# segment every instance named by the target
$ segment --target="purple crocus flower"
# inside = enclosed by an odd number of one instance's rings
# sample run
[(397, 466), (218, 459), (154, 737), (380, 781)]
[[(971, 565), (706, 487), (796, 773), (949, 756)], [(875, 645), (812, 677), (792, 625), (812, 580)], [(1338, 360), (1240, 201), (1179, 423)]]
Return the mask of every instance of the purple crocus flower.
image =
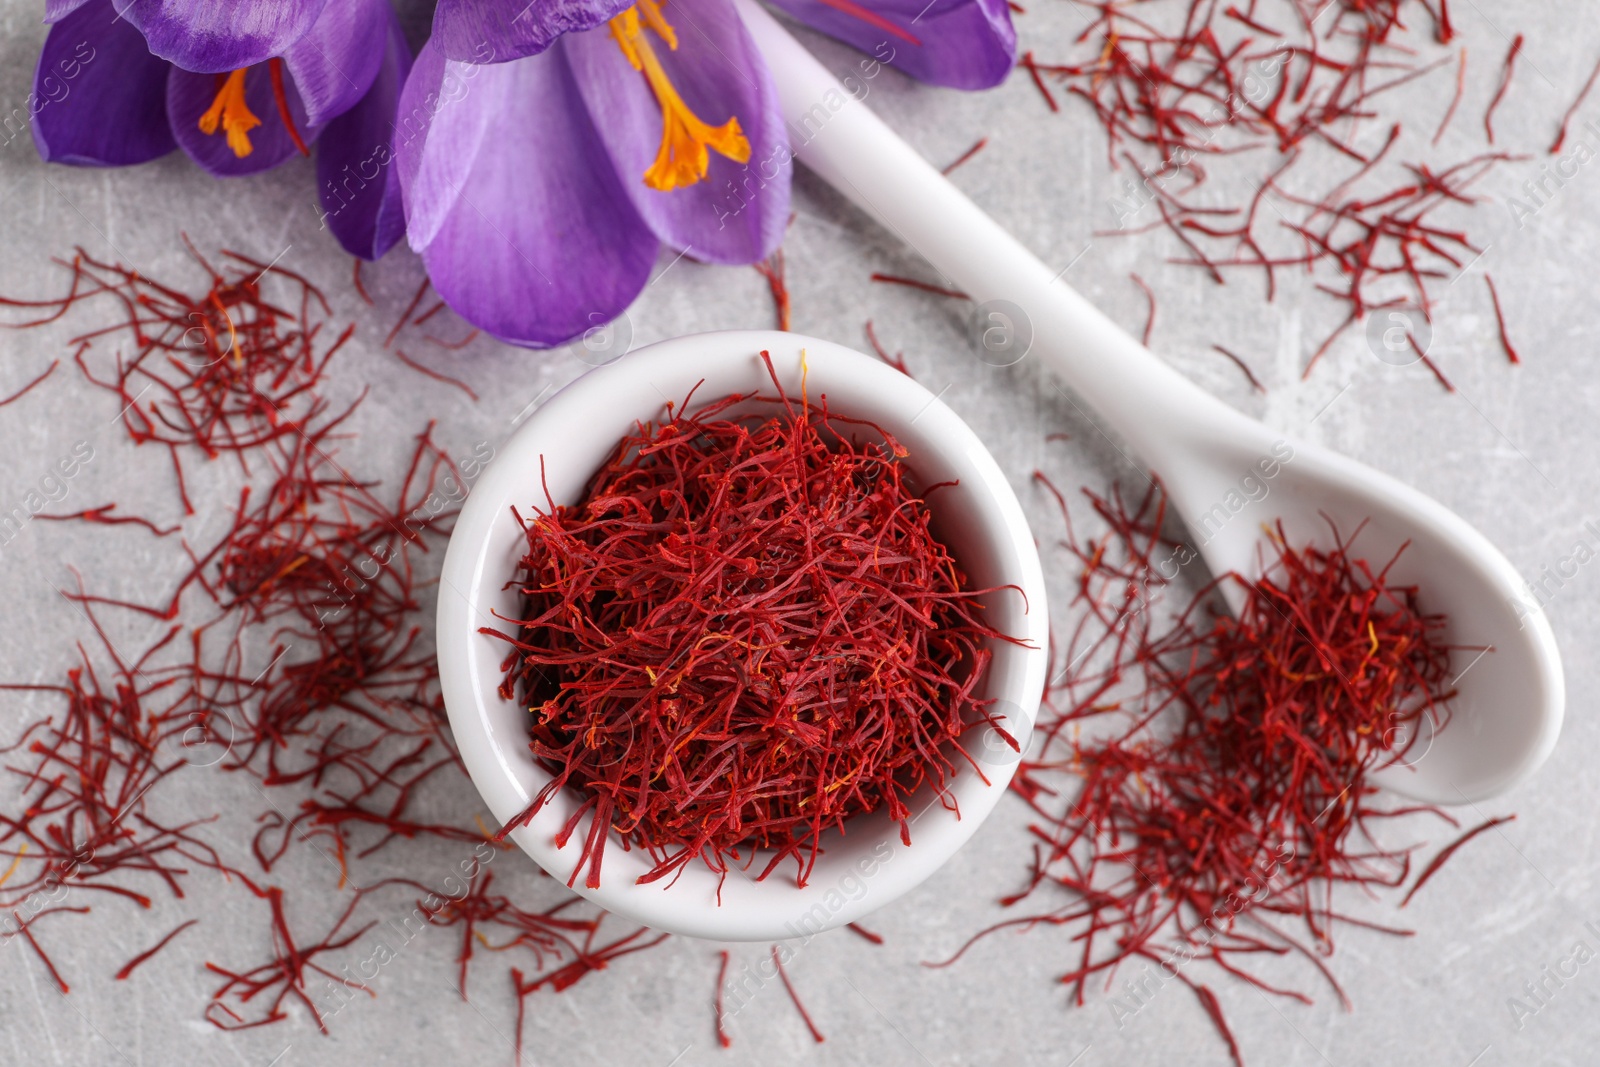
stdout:
[[(788, 216), (791, 154), (768, 70), (728, 0), (438, 0), (432, 41), (423, 49), (402, 101), (401, 176), (410, 240), (444, 299), (468, 320), (506, 341), (535, 347), (563, 343), (614, 318), (645, 286), (660, 243), (707, 263), (757, 262), (778, 247)], [(1001, 82), (1014, 64), (1015, 41), (1005, 0), (775, 0), (785, 10), (928, 82), (979, 89)]]
[[(618, 10), (599, 28), (547, 35), (537, 51), (525, 25), (510, 16), (476, 38), (458, 28), (424, 46), (402, 98), (399, 158), (410, 244), (421, 254), (436, 289), (464, 318), (506, 341), (531, 346), (557, 345), (611, 320), (643, 289), (662, 243), (703, 262), (730, 264), (755, 262), (777, 248), (788, 218), (790, 157), (772, 80), (730, 0), (641, 0)], [(583, 0), (530, 7), (527, 23), (577, 25), (594, 14)], [(464, 50), (476, 63), (450, 59)]]
[[(46, 15), (53, 23), (35, 70), (33, 135), (40, 154), (47, 161), (83, 166), (119, 166), (143, 163), (181, 147), (197, 164), (218, 177), (260, 173), (317, 146), (317, 171), (325, 222), (346, 249), (365, 258), (377, 258), (398, 240), (404, 229), (398, 186), (389, 164), (389, 141), (398, 100), (411, 64), (410, 51), (387, 0), (327, 0), (326, 4), (307, 3), (320, 14), (291, 40), (279, 25), (269, 37), (282, 48), (266, 53), (257, 41), (268, 21), (243, 19), (240, 39), (250, 46), (197, 30), (185, 36), (177, 32), (178, 14), (193, 9), (238, 11), (256, 6), (273, 12), (294, 4), (236, 0), (222, 5), (141, 0), (50, 0)], [(155, 50), (158, 39), (168, 55), (177, 54), (199, 69), (173, 63)]]

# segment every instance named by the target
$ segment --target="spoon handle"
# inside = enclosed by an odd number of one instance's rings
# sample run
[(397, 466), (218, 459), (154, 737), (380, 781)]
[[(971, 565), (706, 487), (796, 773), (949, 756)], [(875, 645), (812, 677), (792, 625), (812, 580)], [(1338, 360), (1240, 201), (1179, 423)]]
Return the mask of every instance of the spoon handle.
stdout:
[[(769, 64), (795, 156), (912, 248), (977, 302), (985, 335), (997, 342), (996, 364), (1021, 357), (1023, 350), (1043, 360), (1125, 438), (1145, 464), (1175, 476), (1188, 446), (1219, 439), (1256, 439), (1267, 433), (1263, 427), (1230, 408), (1173, 370), (1062, 280), (1066, 269), (1052, 269), (985, 213), (879, 119), (754, 0), (734, 0), (744, 22)], [(1013, 343), (1022, 351), (1005, 351)]]

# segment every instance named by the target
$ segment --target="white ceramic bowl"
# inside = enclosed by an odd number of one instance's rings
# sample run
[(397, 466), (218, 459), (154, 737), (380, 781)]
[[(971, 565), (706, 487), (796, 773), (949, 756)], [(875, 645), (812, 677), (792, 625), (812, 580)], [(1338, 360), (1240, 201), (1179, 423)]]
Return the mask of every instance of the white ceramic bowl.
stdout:
[[(997, 464), (965, 423), (924, 387), (881, 361), (830, 342), (774, 331), (736, 331), (688, 336), (651, 345), (586, 374), (547, 401), (519, 428), (480, 478), (462, 509), (445, 557), (438, 615), (438, 659), (449, 719), (467, 770), (500, 825), (523, 812), (549, 776), (530, 755), (526, 709), (497, 695), (506, 644), (479, 633), (479, 626), (496, 626), (495, 612), (516, 617), (517, 593), (506, 588), (526, 545), (510, 508), (527, 513), (542, 501), (540, 457), (555, 502), (576, 503), (593, 473), (637, 420), (660, 419), (667, 397), (679, 402), (703, 378), (694, 401), (773, 388), (758, 353), (769, 350), (787, 391), (799, 394), (803, 350), (810, 396), (827, 393), (831, 410), (880, 424), (909, 450), (908, 465), (921, 484), (957, 480), (930, 499), (936, 534), (948, 545), (975, 589), (1016, 585), (1027, 597), (1007, 590), (986, 597), (987, 619), (1000, 631), (1028, 641), (1029, 649), (997, 641), (981, 695), (995, 698), (1009, 730), (1026, 749), (1046, 671), (1047, 610), (1039, 558), (1020, 505)], [(809, 935), (859, 919), (911, 889), (934, 872), (971, 836), (1004, 793), (1018, 757), (995, 733), (975, 730), (966, 747), (985, 774), (964, 767), (950, 786), (961, 817), (943, 808), (927, 787), (912, 798), (912, 845), (901, 845), (898, 826), (882, 811), (849, 820), (845, 833), (829, 833), (806, 888), (798, 888), (788, 862), (763, 881), (737, 872), (720, 879), (696, 859), (672, 885), (635, 883), (652, 865), (644, 850), (624, 851), (615, 838), (607, 845), (598, 889), (573, 888), (603, 907), (656, 929), (719, 940), (762, 941)], [(570, 789), (558, 795), (512, 838), (549, 873), (566, 883), (577, 863), (587, 822), (559, 849), (553, 839), (580, 801)]]

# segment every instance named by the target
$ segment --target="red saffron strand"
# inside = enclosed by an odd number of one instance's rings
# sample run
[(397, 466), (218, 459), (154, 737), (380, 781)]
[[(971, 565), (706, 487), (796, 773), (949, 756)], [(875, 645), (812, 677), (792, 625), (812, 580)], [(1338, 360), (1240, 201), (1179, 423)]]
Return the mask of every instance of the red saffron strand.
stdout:
[(913, 377), (906, 364), (903, 352), (897, 352), (891, 357), (878, 338), (872, 321), (868, 320), (864, 327), (864, 332), (875, 354), (885, 363), (893, 367), (909, 377)]
[(397, 347), (394, 351), (398, 359), (407, 366), (429, 378), (454, 387), (462, 391), (474, 402), (478, 401), (479, 397), (473, 389), (461, 380), (430, 368), (414, 360)]
[(1495, 141), (1492, 125), (1493, 114), (1503, 98), (1509, 86), (1512, 77), (1515, 61), (1524, 43), (1524, 36), (1519, 33), (1513, 39), (1504, 60), (1496, 90), (1484, 114), (1483, 123), (1488, 142), (1492, 145)]
[(988, 141), (988, 137), (982, 137), (956, 159), (941, 170), (941, 173), (947, 176), (970, 160), (986, 147)]
[(122, 981), (128, 979), (134, 970), (164, 949), (175, 937), (190, 927), (198, 924), (199, 919), (190, 919), (177, 926), (158, 941), (155, 945), (136, 956), (123, 966), (115, 975), (115, 980)]
[(882, 945), (885, 939), (880, 935), (864, 928), (855, 923), (849, 923), (846, 928), (862, 938), (875, 945)]
[(725, 1027), (724, 1001), (726, 977), (730, 961), (730, 953), (726, 950), (722, 950), (717, 974), (714, 1003), (715, 1022), (718, 1041), (722, 1048), (732, 1047), (732, 1040)]
[(1521, 364), (1520, 357), (1510, 340), (1502, 307), (1496, 288), (1491, 276), (1486, 273), (1485, 278), (1486, 284), (1489, 291), (1496, 319), (1500, 341), (1510, 363), (1515, 364)]
[(38, 957), (44, 964), (62, 994), (70, 993), (70, 987), (60, 974), (53, 962), (36, 940), (30, 928), (32, 920), (23, 920), (18, 912), (13, 911), (12, 915), (17, 924), (17, 929), (12, 933), (22, 935)]
[(1465, 85), (1464, 81), (1467, 61), (1467, 50), (1463, 47), (1459, 53), (1457, 72), (1454, 91), (1449, 104), (1431, 140), (1431, 144), (1437, 145), (1440, 139), (1456, 113), (1463, 96)]
[(358, 256), (352, 256), (353, 265), (352, 276), (353, 286), (363, 302), (370, 306), (374, 306), (374, 301), (365, 288), (362, 279), (362, 270), (363, 260)]
[(413, 314), (417, 309), (428, 290), (430, 282), (425, 276), (415, 294), (394, 326), (384, 340), (383, 347), (390, 348), (401, 331), (410, 321)]
[(1246, 362), (1236, 354), (1222, 345), (1213, 344), (1211, 348), (1230, 360), (1245, 376), (1251, 385), (1257, 392), (1265, 394), (1267, 390), (1254, 374)]
[(302, 156), (309, 157), (310, 151), (296, 128), (289, 106), (283, 80), (283, 64), (280, 58), (274, 57), (268, 60), (268, 69), (273, 95), (280, 118), (292, 142)]
[(815, 1042), (820, 1043), (825, 1042), (825, 1037), (816, 1026), (793, 986), (784, 967), (777, 945), (772, 945), (771, 950), (771, 957), (784, 987)]
[(1425, 353), (1411, 333), (1407, 331), (1406, 337), (1409, 345), (1418, 357), (1420, 362), (1426, 367), (1449, 393), (1455, 393), (1455, 388), (1432, 359)]
[(777, 329), (787, 332), (790, 330), (791, 316), (791, 302), (790, 293), (786, 283), (784, 250), (780, 246), (768, 258), (751, 265), (766, 280), (773, 303)]
[(1517, 817), (1513, 814), (1490, 819), (1463, 834), (1444, 848), (1427, 864), (1401, 902), (1400, 907), (1405, 907), (1423, 886), (1459, 849), (1481, 833), (1514, 820)]
[(1556, 155), (1564, 145), (1570, 122), (1600, 76), (1600, 61), (1597, 61), (1575, 99), (1563, 114), (1557, 133), (1548, 150), (1548, 154)]
[(1033, 83), (1052, 112), (1059, 112), (1060, 108), (1055, 98), (1041, 76), (1040, 69), (1034, 58), (1033, 53), (1029, 51), (1024, 53), (1017, 62), (1027, 70)]
[(1157, 306), (1155, 295), (1147, 283), (1136, 273), (1130, 272), (1130, 277), (1141, 290), (1146, 298), (1147, 304), (1147, 316), (1141, 336), (1141, 344), (1148, 348), (1155, 321)]
[(49, 367), (42, 373), (33, 379), (17, 392), (5, 398), (0, 400), (0, 407), (8, 405), (20, 399), (37, 386), (50, 377), (59, 364), (59, 360), (53, 360)]
[(872, 281), (882, 283), (903, 286), (940, 296), (957, 299), (970, 300), (970, 296), (964, 292), (939, 286), (916, 279), (900, 276), (874, 272), (871, 276)]

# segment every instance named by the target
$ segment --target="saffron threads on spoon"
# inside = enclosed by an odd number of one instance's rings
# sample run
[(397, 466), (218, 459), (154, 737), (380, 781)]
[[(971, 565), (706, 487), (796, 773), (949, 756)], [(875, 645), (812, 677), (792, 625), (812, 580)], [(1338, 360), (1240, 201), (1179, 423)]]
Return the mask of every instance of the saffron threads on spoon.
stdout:
[(804, 887), (826, 833), (858, 814), (884, 809), (910, 844), (910, 795), (925, 783), (949, 807), (948, 784), (967, 755), (956, 743), (970, 730), (1001, 722), (977, 692), (1000, 634), (984, 622), (981, 605), (946, 548), (931, 534), (929, 507), (907, 483), (904, 448), (881, 429), (785, 394), (765, 353), (777, 396), (728, 396), (692, 411), (670, 408), (661, 425), (644, 424), (618, 444), (575, 506), (547, 505), (522, 523), (527, 548), (516, 577), (523, 605), (509, 632), (481, 631), (509, 643), (501, 695), (528, 708), (533, 754), (552, 775), (527, 810), (500, 832), (524, 825), (564, 788), (580, 798), (555, 839), (562, 847), (591, 815), (570, 881), (597, 888), (608, 838), (647, 850), (655, 864), (638, 882), (667, 879), (696, 857), (724, 877), (731, 864), (750, 867), (758, 849), (771, 852), (754, 874), (761, 880), (792, 858), (797, 884)]
[[(1066, 550), (1081, 569), (1075, 584), (1082, 620), (1057, 646), (1068, 667), (1047, 695), (1047, 710), (1035, 731), (1044, 748), (1022, 762), (1011, 787), (1033, 808), (1033, 853), (1024, 882), (1001, 903), (1043, 907), (983, 931), (1051, 925), (1074, 930), (1075, 954), (1062, 978), (1082, 1005), (1091, 979), (1103, 978), (1107, 990), (1121, 965), (1146, 960), (1194, 991), (1238, 1062), (1241, 1058), (1216, 996), (1193, 968), (1202, 961), (1267, 993), (1309, 1002), (1308, 994), (1269, 983), (1243, 965), (1259, 955), (1299, 955), (1344, 998), (1323, 958), (1333, 952), (1335, 929), (1345, 923), (1405, 935), (1341, 912), (1332, 887), (1398, 888), (1408, 881), (1414, 846), (1388, 847), (1379, 831), (1384, 821), (1422, 811), (1454, 823), (1438, 809), (1384, 803), (1373, 774), (1423, 757), (1433, 732), (1448, 727), (1453, 676), (1444, 620), (1419, 608), (1416, 589), (1392, 579), (1393, 559), (1373, 566), (1355, 554), (1361, 531), (1329, 530), (1315, 545), (1291, 545), (1280, 528), (1270, 534), (1263, 577), (1223, 576), (1186, 605), (1166, 606), (1160, 594), (1185, 546), (1163, 536), (1167, 501), (1157, 485), (1136, 502), (1085, 493), (1107, 533), (1080, 541), (1064, 500), (1051, 486), (1067, 523)], [(1238, 596), (1238, 615), (1223, 611), (1214, 594), (1226, 585)], [(1439, 852), (1419, 885), (1465, 841)]]

